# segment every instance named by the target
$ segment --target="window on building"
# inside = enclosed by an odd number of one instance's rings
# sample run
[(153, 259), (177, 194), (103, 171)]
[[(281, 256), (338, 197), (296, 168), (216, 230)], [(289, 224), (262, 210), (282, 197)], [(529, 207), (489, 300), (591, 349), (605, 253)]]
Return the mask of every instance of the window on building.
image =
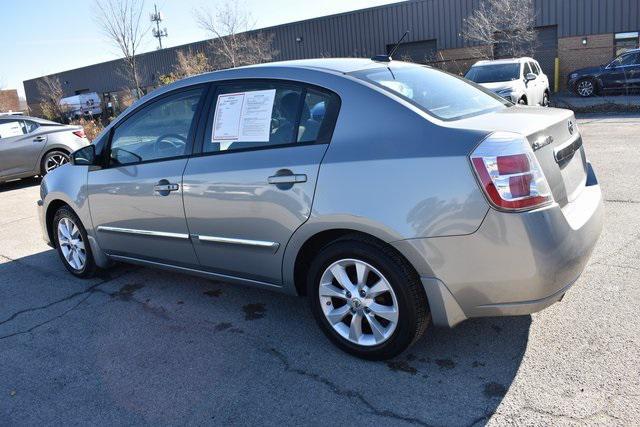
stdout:
[(638, 48), (640, 45), (640, 39), (639, 32), (625, 32), (615, 34), (615, 55), (617, 56), (624, 52), (629, 50)]

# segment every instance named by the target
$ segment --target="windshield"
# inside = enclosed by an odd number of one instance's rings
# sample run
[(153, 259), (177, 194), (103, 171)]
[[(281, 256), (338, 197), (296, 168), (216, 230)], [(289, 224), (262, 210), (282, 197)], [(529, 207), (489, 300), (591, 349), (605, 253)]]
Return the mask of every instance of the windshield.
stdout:
[(517, 80), (520, 78), (520, 64), (514, 63), (516, 64), (500, 64), (476, 66), (472, 67), (467, 73), (465, 77), (477, 83), (482, 83), (501, 82)]
[(481, 88), (467, 82), (459, 77), (427, 67), (426, 66), (387, 67), (370, 70), (361, 70), (351, 74), (356, 77), (379, 86), (404, 98), (430, 114), (442, 120), (453, 120), (503, 108), (511, 104)]

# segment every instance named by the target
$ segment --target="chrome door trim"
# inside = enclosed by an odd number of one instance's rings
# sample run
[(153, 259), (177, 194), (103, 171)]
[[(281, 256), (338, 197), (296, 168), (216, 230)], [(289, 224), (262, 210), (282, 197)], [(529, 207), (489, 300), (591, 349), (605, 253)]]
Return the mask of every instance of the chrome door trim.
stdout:
[(97, 229), (99, 231), (111, 232), (127, 234), (140, 235), (150, 236), (155, 237), (161, 237), (181, 239), (189, 239), (189, 235), (187, 234), (155, 231), (149, 230), (132, 229), (115, 227), (103, 226), (98, 226)]
[(231, 283), (235, 283), (273, 289), (281, 289), (283, 286), (267, 282), (239, 277), (192, 268), (185, 267), (148, 260), (120, 255), (108, 254), (109, 258), (119, 261), (146, 266), (155, 267), (163, 269), (192, 274), (207, 278), (214, 279)]
[(230, 238), (213, 236), (199, 235), (192, 235), (200, 240), (200, 241), (218, 243), (239, 245), (250, 246), (273, 249), (274, 250), (279, 247), (279, 243), (267, 241), (252, 240), (246, 239)]

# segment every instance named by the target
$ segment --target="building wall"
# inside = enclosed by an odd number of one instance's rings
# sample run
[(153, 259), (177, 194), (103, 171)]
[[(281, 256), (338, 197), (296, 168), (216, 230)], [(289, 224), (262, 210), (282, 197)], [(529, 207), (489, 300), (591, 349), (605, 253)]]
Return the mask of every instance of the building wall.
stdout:
[[(577, 69), (609, 63), (614, 55), (614, 33), (603, 34), (584, 36), (564, 37), (558, 39), (558, 55), (560, 66), (560, 89), (565, 91), (568, 74)], [(586, 45), (581, 42), (585, 37), (587, 41)]]
[(0, 90), (0, 112), (16, 111), (20, 111), (20, 101), (18, 95), (17, 90), (14, 89), (10, 90)]
[(469, 47), (438, 50), (435, 60), (430, 64), (454, 74), (464, 75), (473, 64), (479, 60), (491, 58), (493, 54), (492, 46), (486, 45)]
[[(275, 59), (279, 60), (324, 57), (354, 56), (367, 57), (386, 52), (387, 46), (396, 42), (406, 29), (410, 31), (407, 42), (435, 41), (437, 51), (447, 51), (466, 47), (463, 32), (463, 20), (477, 8), (481, 0), (410, 0), (402, 2), (276, 26), (259, 30), (274, 35), (274, 47), (279, 53)], [(638, 0), (535, 0), (536, 27), (557, 27), (557, 37), (571, 37), (583, 35), (636, 31), (640, 28), (640, 5)], [(121, 90), (127, 86), (126, 80), (122, 78), (122, 60), (117, 60), (56, 74), (63, 83), (65, 95), (73, 95), (77, 90), (86, 89), (100, 93)], [(140, 55), (139, 60), (142, 70), (142, 86), (151, 86), (157, 83), (157, 76), (171, 71), (176, 61), (176, 52), (181, 49), (207, 50), (208, 40), (151, 52)], [(23, 82), (29, 104), (37, 102), (39, 96), (36, 85), (37, 78)]]

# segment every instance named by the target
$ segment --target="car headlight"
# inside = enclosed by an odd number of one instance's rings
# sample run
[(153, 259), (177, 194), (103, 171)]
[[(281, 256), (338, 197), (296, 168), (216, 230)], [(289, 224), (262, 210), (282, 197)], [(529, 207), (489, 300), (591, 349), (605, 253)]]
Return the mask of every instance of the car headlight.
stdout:
[(578, 74), (576, 73), (572, 73), (571, 75), (570, 73), (570, 78), (573, 79), (577, 78), (578, 76)]

